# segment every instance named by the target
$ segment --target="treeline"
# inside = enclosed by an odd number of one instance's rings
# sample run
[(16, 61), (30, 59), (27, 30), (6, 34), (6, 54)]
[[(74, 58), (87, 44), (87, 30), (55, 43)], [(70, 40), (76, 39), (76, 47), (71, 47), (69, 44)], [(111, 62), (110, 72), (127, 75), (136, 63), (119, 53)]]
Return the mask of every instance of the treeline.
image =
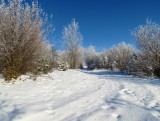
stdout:
[[(86, 65), (88, 70), (99, 69), (107, 69), (125, 71), (129, 74), (141, 76), (151, 76), (160, 77), (160, 25), (147, 19), (146, 24), (138, 26), (138, 27), (134, 29), (131, 33), (134, 38), (135, 39), (137, 44), (137, 49), (133, 48), (130, 44), (126, 44), (125, 42), (122, 42), (116, 45), (110, 49), (104, 51), (100, 53), (97, 53), (95, 47), (93, 46), (89, 46), (88, 48), (84, 48), (81, 46), (81, 42), (82, 38), (80, 35), (78, 28), (78, 23), (77, 25), (74, 19), (68, 27), (64, 28), (65, 31), (64, 36), (65, 43), (67, 43), (66, 47), (66, 51), (62, 52), (59, 57), (63, 56), (62, 58), (69, 63), (71, 69), (72, 68), (82, 68)], [(77, 30), (76, 32), (74, 31)], [(65, 59), (64, 57), (65, 54)]]
[(113, 47), (112, 48), (101, 53), (96, 53), (94, 47), (89, 47), (86, 51), (85, 61), (88, 67), (88, 69), (102, 68), (114, 70), (127, 71), (128, 73), (129, 74), (141, 76), (151, 76), (160, 77), (160, 25), (150, 20), (146, 20), (146, 24), (138, 26), (137, 28), (132, 31), (132, 34), (136, 41), (137, 45), (137, 49), (135, 49), (130, 45), (123, 42)]
[(99, 69), (108, 69), (115, 70), (126, 71), (130, 74), (142, 76), (155, 76), (160, 77), (160, 25), (148, 20), (145, 25), (141, 25), (136, 28), (132, 33), (132, 34), (136, 41), (137, 45), (137, 49), (135, 49), (130, 45), (123, 42), (116, 45), (110, 49), (104, 51), (98, 54), (94, 46), (90, 46), (87, 48), (82, 47), (82, 41), (83, 39), (79, 30), (79, 26), (75, 19), (72, 20), (71, 23), (64, 27), (62, 33), (64, 51), (56, 51), (55, 46), (51, 44), (47, 43), (47, 37), (49, 33), (54, 31), (54, 28), (51, 22), (50, 18), (39, 6), (37, 2), (32, 2), (32, 4), (28, 4), (23, 0), (9, 0), (6, 2), (3, 0), (0, 3), (0, 72), (6, 80), (16, 79), (20, 75), (28, 73), (35, 74), (47, 73), (54, 68), (62, 68), (62, 70), (66, 70), (68, 68), (74, 69), (79, 68), (87, 68), (88, 70)]

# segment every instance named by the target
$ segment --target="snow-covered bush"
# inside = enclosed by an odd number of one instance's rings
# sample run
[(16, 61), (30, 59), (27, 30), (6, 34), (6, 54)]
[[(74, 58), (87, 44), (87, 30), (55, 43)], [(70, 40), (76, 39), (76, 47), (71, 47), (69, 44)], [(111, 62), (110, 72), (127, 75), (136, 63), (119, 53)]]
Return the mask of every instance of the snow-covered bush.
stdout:
[(114, 70), (114, 69), (118, 69), (122, 71), (125, 70), (127, 70), (128, 62), (129, 57), (133, 54), (133, 49), (131, 45), (124, 43), (126, 42), (122, 42), (117, 45), (118, 46), (113, 47), (110, 49), (106, 51), (106, 56), (108, 57), (109, 67), (110, 68)]
[(143, 53), (136, 52), (130, 57), (128, 65), (128, 73), (133, 75), (142, 76), (152, 76), (153, 74), (153, 73), (152, 62), (151, 64), (148, 60), (147, 62), (147, 58), (146, 55), (141, 54)]
[[(160, 77), (160, 25), (153, 22), (149, 20), (148, 19), (145, 25), (141, 25), (136, 28), (132, 33), (134, 37), (136, 40), (139, 52), (137, 55), (137, 59), (138, 57), (135, 67), (136, 65), (136, 70), (134, 67), (134, 71), (135, 69), (137, 73), (144, 73), (144, 74), (149, 76), (154, 75)], [(135, 64), (134, 62), (133, 64)]]
[(94, 46), (90, 46), (84, 50), (84, 60), (86, 63), (88, 70), (92, 70), (95, 69), (96, 63), (95, 65), (96, 51)]
[(64, 71), (68, 70), (69, 68), (69, 64), (66, 62), (62, 62), (64, 63), (60, 63), (58, 66), (58, 69)]
[(84, 50), (84, 60), (87, 65), (88, 69), (88, 70), (92, 70), (97, 68), (98, 69), (107, 68), (108, 64), (108, 58), (102, 53), (97, 53), (94, 46), (90, 46)]
[[(13, 78), (17, 78), (19, 75), (24, 74), (27, 72), (32, 72), (37, 66), (37, 57), (38, 59), (40, 55), (41, 57), (42, 46), (46, 33), (52, 28), (52, 26), (48, 26), (47, 22), (48, 18), (41, 8), (40, 9), (37, 2), (32, 2), (32, 5), (28, 4), (23, 0), (8, 0), (5, 4), (5, 1), (3, 0), (0, 3), (0, 58), (1, 56), (0, 61), (1, 68), (0, 70), (3, 74), (6, 80), (9, 80)], [(51, 27), (50, 29), (46, 28)]]
[(49, 72), (52, 68), (55, 68), (57, 66), (56, 63), (57, 65), (56, 60), (57, 54), (55, 49), (54, 46), (53, 46), (50, 44), (45, 43), (42, 45), (42, 49), (40, 55), (37, 59), (36, 62), (35, 61), (37, 67), (35, 69), (35, 73), (41, 73), (41, 72), (45, 73)]
[(124, 42), (120, 43), (117, 46), (113, 47), (112, 48), (101, 53), (97, 53), (94, 46), (89, 46), (86, 50), (85, 48), (84, 55), (84, 59), (87, 65), (89, 70), (92, 70), (97, 68), (98, 69), (102, 69), (102, 68), (106, 69), (117, 70), (117, 69), (122, 70), (120, 71), (127, 70), (128, 68), (128, 61), (129, 57), (133, 54), (133, 49), (131, 45), (127, 44)]
[[(72, 68), (70, 67), (71, 63), (68, 61), (70, 60), (69, 57), (69, 52), (65, 51), (58, 51), (57, 54), (57, 59), (56, 60), (58, 64), (57, 68), (58, 67), (59, 69), (59, 65), (62, 65), (60, 64), (64, 65), (62, 63), (67, 63), (68, 67), (68, 68)], [(83, 48), (78, 48), (78, 52), (77, 50), (78, 54), (77, 57), (78, 55), (76, 62), (76, 68), (80, 68), (80, 67), (83, 62)]]

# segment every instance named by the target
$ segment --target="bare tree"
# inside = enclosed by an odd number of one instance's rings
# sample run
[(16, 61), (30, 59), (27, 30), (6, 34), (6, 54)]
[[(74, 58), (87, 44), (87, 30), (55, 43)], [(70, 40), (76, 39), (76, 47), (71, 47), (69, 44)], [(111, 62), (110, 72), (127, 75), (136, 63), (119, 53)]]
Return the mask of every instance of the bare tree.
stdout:
[(68, 23), (68, 26), (64, 27), (63, 32), (62, 31), (64, 41), (64, 45), (67, 55), (67, 60), (70, 65), (70, 68), (74, 69), (78, 67), (79, 66), (78, 63), (79, 65), (80, 53), (79, 48), (81, 48), (82, 41), (82, 37), (80, 33), (78, 24), (75, 20), (74, 18), (69, 25)]
[(17, 78), (18, 75), (24, 74), (29, 71), (32, 72), (36, 66), (36, 60), (39, 55), (40, 57), (40, 52), (42, 49), (42, 44), (44, 40), (44, 37), (48, 31), (46, 28), (48, 26), (47, 23), (48, 18), (41, 8), (39, 8), (38, 3), (33, 1), (31, 5), (27, 4), (24, 0), (8, 0), (5, 4), (4, 0), (2, 0), (0, 4), (0, 55), (0, 59), (1, 71), (7, 80), (9, 80), (13, 78)]

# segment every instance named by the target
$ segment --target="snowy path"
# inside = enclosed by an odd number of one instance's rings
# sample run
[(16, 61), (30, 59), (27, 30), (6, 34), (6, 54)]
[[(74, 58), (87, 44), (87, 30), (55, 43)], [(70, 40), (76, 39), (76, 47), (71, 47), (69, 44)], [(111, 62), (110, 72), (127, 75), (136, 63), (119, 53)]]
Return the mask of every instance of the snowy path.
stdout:
[[(37, 81), (33, 81), (26, 76), (22, 76), (22, 79), (14, 84), (8, 83), (10, 84), (0, 83), (0, 121), (160, 121), (160, 80), (143, 79), (134, 77), (120, 73), (116, 72), (102, 71), (91, 71), (69, 70), (65, 72), (61, 71), (55, 71), (46, 75), (37, 78)], [(21, 80), (25, 80), (24, 82)]]

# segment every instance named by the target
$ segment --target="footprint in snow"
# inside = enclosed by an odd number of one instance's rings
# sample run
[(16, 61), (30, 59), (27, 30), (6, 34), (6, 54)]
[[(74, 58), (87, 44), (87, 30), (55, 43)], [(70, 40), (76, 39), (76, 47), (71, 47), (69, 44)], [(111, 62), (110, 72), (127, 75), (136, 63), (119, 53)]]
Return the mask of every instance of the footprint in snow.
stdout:
[(110, 106), (108, 105), (104, 105), (100, 107), (102, 108), (101, 109), (105, 110), (110, 108)]
[(160, 112), (156, 111), (153, 111), (152, 114), (154, 116), (160, 118)]
[(55, 80), (58, 82), (62, 82), (62, 80)]
[(124, 85), (120, 85), (119, 87), (119, 91), (120, 90), (124, 89), (125, 86)]
[(117, 108), (113, 106), (105, 105), (100, 107), (104, 110), (106, 110), (113, 113), (114, 112), (118, 109)]
[(20, 98), (20, 96), (16, 96), (13, 98), (18, 99)]
[(113, 113), (112, 112), (112, 117), (117, 118), (115, 119), (119, 119), (121, 116), (119, 114)]
[(34, 94), (29, 95), (32, 97), (36, 97), (36, 95)]
[(43, 89), (49, 89), (48, 85), (47, 87), (43, 87)]
[(52, 84), (57, 84), (57, 82), (52, 82)]
[(60, 90), (58, 91), (55, 92), (59, 94), (63, 93), (64, 92)]
[(159, 110), (160, 112), (160, 104), (157, 102), (153, 100), (153, 101), (150, 102), (147, 107), (150, 108), (154, 108)]
[(47, 95), (51, 97), (55, 96), (55, 94), (54, 93), (50, 93), (50, 94)]
[(43, 100), (46, 102), (50, 101), (51, 99), (52, 101), (52, 97), (45, 96), (47, 97)]
[(130, 95), (135, 96), (135, 92), (130, 90), (127, 90), (123, 92), (125, 92), (125, 93)]
[(146, 105), (148, 105), (152, 99), (153, 98), (149, 95), (147, 96), (145, 96), (139, 101), (142, 102)]
[(48, 109), (44, 111), (48, 114), (54, 114), (54, 110), (52, 109)]
[(53, 86), (52, 89), (57, 89), (57, 87)]
[(136, 96), (135, 92), (131, 90), (127, 89), (123, 89), (123, 91), (122, 89), (120, 93), (124, 93), (128, 95), (135, 96)]
[(47, 106), (47, 110), (53, 110), (54, 109), (53, 105), (55, 104), (53, 103), (49, 103)]
[(109, 106), (111, 107), (108, 109), (114, 110), (118, 109), (117, 108), (113, 106)]
[(51, 102), (47, 104), (47, 107), (54, 107), (52, 106), (56, 103), (53, 102)]

